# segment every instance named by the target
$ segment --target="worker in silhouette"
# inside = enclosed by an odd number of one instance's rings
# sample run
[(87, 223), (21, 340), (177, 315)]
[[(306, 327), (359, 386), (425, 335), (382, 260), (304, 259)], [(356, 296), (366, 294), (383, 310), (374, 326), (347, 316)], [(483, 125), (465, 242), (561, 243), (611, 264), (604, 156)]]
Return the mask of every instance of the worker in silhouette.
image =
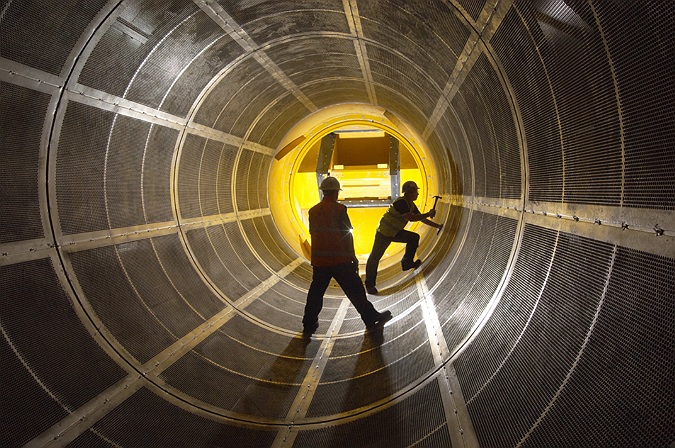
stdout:
[(368, 328), (376, 328), (392, 318), (391, 311), (378, 312), (368, 300), (364, 287), (358, 272), (358, 261), (355, 252), (352, 232), (353, 228), (349, 219), (346, 206), (337, 202), (339, 191), (341, 190), (339, 180), (329, 176), (321, 182), (320, 188), (323, 193), (323, 199), (309, 210), (309, 228), (311, 236), (311, 263), (313, 267), (313, 275), (307, 298), (303, 320), (303, 334), (310, 335), (318, 329), (318, 317), (323, 305), (323, 297), (331, 279), (335, 279), (358, 312)]
[(414, 181), (407, 181), (402, 186), (403, 195), (395, 200), (389, 207), (381, 219), (376, 232), (373, 246), (366, 265), (366, 272), (365, 285), (369, 294), (377, 294), (376, 281), (379, 263), (386, 250), (392, 242), (406, 243), (406, 248), (401, 263), (403, 271), (418, 268), (421, 264), (421, 260), (415, 260), (415, 254), (419, 244), (419, 234), (404, 229), (407, 223), (419, 221), (440, 230), (444, 226), (427, 219), (434, 217), (436, 213), (435, 208), (426, 213), (421, 213), (414, 202), (419, 197), (418, 186)]

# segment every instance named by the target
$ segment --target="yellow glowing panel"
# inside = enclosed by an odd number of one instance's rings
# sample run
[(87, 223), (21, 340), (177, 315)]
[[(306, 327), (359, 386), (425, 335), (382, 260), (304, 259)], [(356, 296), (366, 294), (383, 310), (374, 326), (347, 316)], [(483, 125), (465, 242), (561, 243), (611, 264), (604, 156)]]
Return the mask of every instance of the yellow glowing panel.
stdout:
[(390, 176), (388, 170), (375, 169), (374, 165), (371, 169), (354, 169), (334, 171), (330, 173), (340, 181), (342, 188), (339, 198), (343, 199), (347, 198), (358, 199), (368, 198), (373, 199), (387, 199), (390, 195)]
[[(431, 193), (426, 190), (426, 183), (423, 181), (421, 173), (419, 169), (401, 169), (400, 172), (400, 183), (399, 188), (405, 181), (414, 181), (420, 187), (418, 200), (415, 203), (420, 210), (420, 211), (424, 212), (428, 206), (428, 198), (430, 194), (432, 196), (437, 193)], [(401, 193), (399, 191), (399, 196)]]
[(293, 184), (292, 197), (300, 208), (309, 208), (317, 203), (320, 199), (318, 189), (316, 174), (314, 173), (296, 173)]
[(379, 208), (349, 208), (348, 213), (354, 229), (353, 235), (354, 237), (355, 251), (358, 257), (365, 256), (364, 260), (371, 251), (378, 223), (386, 209), (385, 207)]
[(385, 132), (381, 130), (374, 129), (374, 130), (363, 131), (353, 132), (338, 132), (339, 138), (344, 139), (372, 138), (380, 138), (385, 136)]

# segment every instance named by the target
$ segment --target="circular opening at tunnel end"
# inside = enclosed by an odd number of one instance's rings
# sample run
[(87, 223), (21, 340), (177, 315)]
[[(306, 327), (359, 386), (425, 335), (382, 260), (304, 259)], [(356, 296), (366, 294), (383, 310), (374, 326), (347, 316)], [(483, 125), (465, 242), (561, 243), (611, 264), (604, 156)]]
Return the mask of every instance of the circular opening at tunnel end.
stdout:
[[(339, 105), (316, 112), (298, 123), (285, 137), (279, 146), (270, 172), (269, 189), (271, 212), (279, 230), (291, 247), (309, 260), (311, 243), (308, 227), (307, 211), (321, 199), (318, 185), (327, 174), (336, 177), (341, 183), (340, 201), (349, 207), (350, 219), (354, 228), (355, 248), (360, 261), (365, 263), (371, 248), (377, 225), (386, 208), (401, 193), (400, 187), (404, 181), (413, 180), (420, 186), (420, 195), (417, 204), (420, 209), (426, 208), (430, 192), (437, 188), (436, 166), (423, 140), (409, 127), (393, 114), (383, 109), (365, 105)], [(382, 267), (387, 265), (387, 258), (402, 250), (402, 245), (391, 245), (382, 262)], [(414, 223), (408, 227), (415, 230), (419, 223)]]

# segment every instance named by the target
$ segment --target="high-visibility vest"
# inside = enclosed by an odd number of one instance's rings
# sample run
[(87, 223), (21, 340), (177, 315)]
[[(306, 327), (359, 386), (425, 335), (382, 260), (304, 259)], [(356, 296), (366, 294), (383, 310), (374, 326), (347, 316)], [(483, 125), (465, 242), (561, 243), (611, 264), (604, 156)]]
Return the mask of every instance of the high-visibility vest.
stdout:
[(309, 228), (312, 242), (311, 253), (311, 265), (316, 266), (331, 266), (348, 262), (354, 259), (351, 226), (347, 213), (347, 207), (328, 198), (324, 198), (321, 202), (309, 210)]
[[(405, 197), (398, 197), (389, 207), (381, 219), (377, 231), (383, 235), (392, 238), (401, 230), (405, 227), (408, 222), (398, 210), (393, 206), (399, 201), (406, 201)], [(415, 205), (409, 202), (409, 211), (415, 212), (417, 209)]]

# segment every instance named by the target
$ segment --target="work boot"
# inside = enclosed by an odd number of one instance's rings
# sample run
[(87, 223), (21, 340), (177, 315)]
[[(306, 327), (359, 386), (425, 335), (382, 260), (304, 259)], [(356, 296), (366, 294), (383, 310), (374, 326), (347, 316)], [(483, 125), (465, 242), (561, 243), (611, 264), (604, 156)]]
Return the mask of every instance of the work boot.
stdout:
[(377, 313), (374, 319), (369, 321), (365, 322), (368, 329), (374, 329), (383, 326), (385, 323), (393, 318), (391, 311), (387, 310)]
[(418, 268), (422, 263), (419, 259), (413, 262), (409, 261), (402, 261), (402, 270), (405, 271)]
[(318, 329), (319, 325), (318, 321), (317, 321), (312, 324), (307, 324), (303, 326), (303, 335), (307, 337), (310, 336)]
[(378, 293), (378, 291), (375, 286), (367, 286), (366, 289), (369, 294), (373, 295), (377, 295)]

